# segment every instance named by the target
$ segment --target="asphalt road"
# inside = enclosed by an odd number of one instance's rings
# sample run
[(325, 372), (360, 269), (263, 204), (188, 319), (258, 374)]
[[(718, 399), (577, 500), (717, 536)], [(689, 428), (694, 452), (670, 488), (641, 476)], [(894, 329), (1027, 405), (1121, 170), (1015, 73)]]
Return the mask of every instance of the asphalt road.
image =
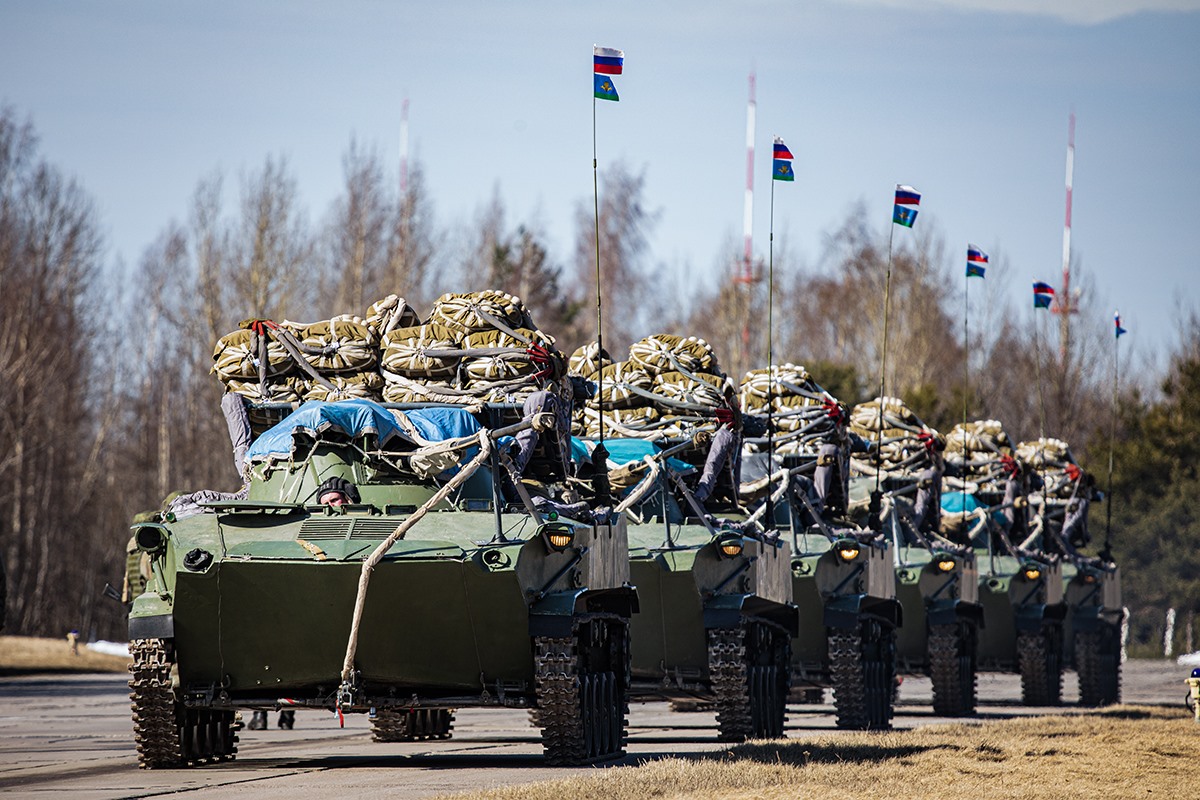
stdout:
[[(282, 799), (379, 797), (410, 798), (535, 781), (601, 769), (544, 767), (537, 730), (529, 726), (526, 711), (460, 709), (451, 741), (385, 745), (372, 742), (366, 717), (349, 716), (341, 729), (334, 714), (313, 711), (298, 713), (295, 730), (240, 731), (239, 756), (232, 762), (197, 769), (150, 771), (137, 769), (125, 676), (117, 674), (43, 675), (0, 678), (0, 796), (55, 799), (68, 793), (72, 800), (110, 800), (114, 798), (153, 798), (181, 795), (203, 798), (249, 797)], [(672, 713), (664, 703), (646, 703), (631, 708), (629, 755), (622, 763), (632, 764), (669, 755), (688, 756), (719, 749), (713, 713)], [(1167, 661), (1129, 661), (1124, 668), (1123, 697), (1126, 703), (1172, 705), (1183, 713), (1184, 679), (1190, 671)], [(1073, 713), (1078, 688), (1072, 672), (1064, 680), (1064, 707), (1051, 709), (1021, 707), (1018, 677), (988, 674), (979, 676), (979, 723), (1028, 714)], [(908, 678), (902, 686), (894, 726), (904, 728), (949, 721), (932, 715), (929, 680)], [(836, 731), (830, 705), (790, 706), (787, 735), (795, 738)]]

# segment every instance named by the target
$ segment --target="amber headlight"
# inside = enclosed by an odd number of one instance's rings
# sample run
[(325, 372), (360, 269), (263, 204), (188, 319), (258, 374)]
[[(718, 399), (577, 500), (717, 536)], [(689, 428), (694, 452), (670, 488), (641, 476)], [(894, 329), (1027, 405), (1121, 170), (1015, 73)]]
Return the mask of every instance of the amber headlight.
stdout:
[(1038, 565), (1034, 564), (1029, 564), (1024, 567), (1023, 574), (1026, 580), (1031, 581), (1037, 580), (1041, 577), (1042, 571)]
[(572, 544), (574, 537), (574, 530), (570, 525), (554, 524), (549, 524), (543, 527), (543, 533), (548, 544), (553, 549), (559, 551), (563, 550)]
[(841, 540), (835, 544), (836, 553), (841, 560), (845, 562), (850, 562), (854, 560), (859, 556), (861, 549), (859, 543), (852, 540)]
[(955, 569), (957, 565), (955, 559), (951, 556), (947, 555), (943, 555), (938, 557), (935, 563), (938, 570), (944, 573), (949, 572)]
[(743, 551), (743, 543), (741, 537), (737, 535), (731, 535), (722, 538), (718, 543), (718, 548), (722, 555), (729, 558), (733, 558), (741, 555)]
[(1093, 573), (1089, 572), (1084, 574), (1083, 579), (1085, 583), (1092, 584), (1097, 581), (1097, 576)]

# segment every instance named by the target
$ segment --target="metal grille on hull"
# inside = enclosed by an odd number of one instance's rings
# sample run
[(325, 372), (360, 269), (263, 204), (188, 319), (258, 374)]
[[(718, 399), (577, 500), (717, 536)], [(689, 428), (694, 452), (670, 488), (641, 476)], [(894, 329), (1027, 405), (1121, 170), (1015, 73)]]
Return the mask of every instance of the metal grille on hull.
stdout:
[(367, 517), (351, 517), (347, 518), (310, 518), (303, 523), (297, 537), (308, 541), (364, 539), (382, 539), (391, 534), (400, 524), (400, 520), (389, 518)]

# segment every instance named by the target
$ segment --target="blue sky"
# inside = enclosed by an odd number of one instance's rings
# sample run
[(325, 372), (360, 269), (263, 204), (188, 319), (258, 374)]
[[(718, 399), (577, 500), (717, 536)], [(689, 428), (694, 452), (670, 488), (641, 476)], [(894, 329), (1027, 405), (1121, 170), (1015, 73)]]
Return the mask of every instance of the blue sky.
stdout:
[(662, 214), (651, 241), (651, 259), (673, 277), (716, 281), (728, 246), (741, 240), (747, 75), (754, 68), (758, 84), (755, 250), (767, 253), (770, 137), (781, 134), (795, 155), (796, 184), (776, 187), (775, 236), (804, 268), (819, 269), (824, 239), (859, 201), (886, 232), (894, 184), (910, 183), (924, 194), (919, 226), (943, 237), (953, 254), (973, 241), (1008, 263), (1008, 295), (1025, 310), (1031, 279), (1060, 282), (1067, 114), (1077, 113), (1073, 250), (1096, 286), (1105, 319), (1118, 304), (1136, 350), (1146, 359), (1174, 341), (1175, 306), (1196, 307), (1200, 258), (1190, 246), (1200, 206), (1200, 0), (1062, 2), (1058, 0), (848, 0), (568, 4), (563, 2), (422, 4), (359, 0), (335, 3), (20, 2), (0, 0), (0, 100), (32, 118), (45, 155), (95, 196), (114, 262), (133, 263), (171, 219), (183, 220), (196, 182), (219, 167), (232, 179), (274, 156), (286, 156), (314, 223), (341, 189), (341, 162), (352, 138), (378, 148), (390, 168), (397, 168), (401, 101), (410, 100), (411, 156), (422, 163), (441, 224), (467, 225), (497, 187), (512, 223), (529, 222), (544, 231), (558, 260), (570, 260), (575, 204), (590, 199), (592, 142), (590, 48), (595, 43), (625, 49), (625, 74), (616, 79), (622, 102), (597, 108), (600, 166), (619, 159), (645, 172), (647, 204)]

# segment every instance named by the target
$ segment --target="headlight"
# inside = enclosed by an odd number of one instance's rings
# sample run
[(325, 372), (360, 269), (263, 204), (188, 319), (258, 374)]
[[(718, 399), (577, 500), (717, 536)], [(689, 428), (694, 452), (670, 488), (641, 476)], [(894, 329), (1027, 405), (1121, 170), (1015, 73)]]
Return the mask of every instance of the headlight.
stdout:
[(1023, 574), (1026, 580), (1033, 581), (1040, 579), (1042, 573), (1041, 568), (1036, 565), (1026, 565), (1023, 571)]
[(948, 555), (940, 555), (935, 562), (935, 563), (938, 570), (944, 573), (951, 572), (956, 568), (957, 564), (954, 558)]
[(135, 533), (135, 541), (138, 548), (151, 555), (157, 554), (165, 550), (167, 539), (167, 532), (162, 526), (145, 524), (137, 527)]
[(843, 562), (850, 562), (854, 560), (859, 556), (861, 549), (858, 542), (851, 540), (841, 540), (835, 544), (835, 549), (838, 556)]
[(548, 545), (553, 549), (560, 552), (572, 544), (574, 537), (574, 528), (568, 525), (556, 524), (548, 524), (543, 527), (543, 532)]
[(1097, 577), (1094, 573), (1088, 572), (1083, 575), (1083, 580), (1085, 583), (1092, 584), (1096, 583)]
[(718, 549), (723, 556), (730, 558), (734, 558), (740, 556), (743, 551), (743, 543), (740, 535), (729, 535), (720, 539), (718, 543)]

